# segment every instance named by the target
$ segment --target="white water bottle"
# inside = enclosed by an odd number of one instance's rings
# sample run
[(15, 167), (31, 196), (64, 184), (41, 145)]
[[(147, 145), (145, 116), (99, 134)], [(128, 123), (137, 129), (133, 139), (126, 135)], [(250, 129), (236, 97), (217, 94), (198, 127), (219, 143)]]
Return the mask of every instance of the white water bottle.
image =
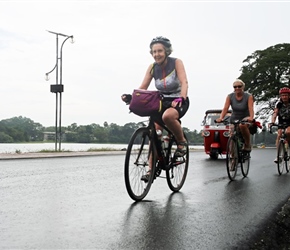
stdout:
[(158, 136), (159, 139), (162, 135), (162, 131), (160, 130), (156, 130), (156, 132)]
[(169, 144), (169, 136), (168, 135), (164, 135), (163, 138), (164, 149), (167, 149)]
[(158, 138), (160, 141), (162, 147), (164, 150), (164, 143), (163, 139), (162, 132), (161, 130), (156, 130), (156, 131)]

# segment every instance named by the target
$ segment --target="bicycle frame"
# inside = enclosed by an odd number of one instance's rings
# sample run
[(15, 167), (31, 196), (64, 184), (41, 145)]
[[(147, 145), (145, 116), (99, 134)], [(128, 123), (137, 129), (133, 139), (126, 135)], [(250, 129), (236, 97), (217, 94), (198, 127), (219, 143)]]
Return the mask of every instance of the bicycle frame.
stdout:
[[(170, 157), (168, 149), (166, 150), (164, 150), (162, 146), (162, 142), (159, 138), (156, 131), (155, 122), (165, 130), (169, 137), (169, 143), (171, 143), (175, 140), (174, 136), (170, 130), (168, 129), (164, 123), (157, 122), (154, 118), (151, 117), (149, 121), (148, 127), (151, 129), (152, 142), (154, 142), (155, 147), (157, 156), (157, 160), (163, 164), (161, 166), (157, 164), (157, 168), (160, 167), (164, 170), (168, 170), (174, 166), (179, 165), (174, 161), (170, 161)], [(157, 171), (159, 170), (158, 168)]]
[(233, 137), (236, 141), (237, 139), (238, 145), (239, 161), (241, 160), (241, 154), (244, 143), (244, 139), (239, 128), (239, 123), (235, 123), (234, 126)]
[[(155, 122), (153, 119), (150, 119), (147, 127), (150, 129), (150, 139), (153, 143), (154, 141), (154, 146), (152, 146), (152, 150), (155, 147), (157, 155), (159, 159), (165, 159), (165, 154), (164, 156), (162, 147), (161, 143), (161, 140), (158, 139), (158, 136), (156, 131)], [(142, 142), (141, 145), (141, 147), (138, 153), (138, 155), (136, 159), (136, 163), (139, 160), (142, 150), (143, 152), (144, 142)], [(161, 127), (167, 131), (171, 136), (173, 136), (171, 132), (163, 125), (158, 123)], [(150, 153), (150, 149), (149, 152), (147, 153)], [(145, 140), (145, 138), (142, 139)], [(149, 159), (149, 154), (148, 157)]]

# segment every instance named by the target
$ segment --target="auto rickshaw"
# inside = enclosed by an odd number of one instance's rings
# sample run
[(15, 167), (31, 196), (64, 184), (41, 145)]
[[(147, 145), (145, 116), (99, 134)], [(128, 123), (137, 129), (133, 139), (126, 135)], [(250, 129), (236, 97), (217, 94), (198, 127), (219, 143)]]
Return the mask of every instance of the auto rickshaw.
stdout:
[[(222, 111), (221, 109), (213, 109), (205, 111), (205, 116), (202, 122), (203, 129), (202, 134), (204, 138), (204, 148), (205, 152), (209, 155), (211, 159), (218, 159), (219, 155), (226, 154), (226, 151), (228, 139), (230, 135), (230, 127), (229, 125), (225, 125), (222, 123), (216, 123), (215, 120), (220, 117), (220, 115)], [(232, 110), (228, 110), (228, 112), (224, 118), (224, 120), (229, 118), (231, 116)]]

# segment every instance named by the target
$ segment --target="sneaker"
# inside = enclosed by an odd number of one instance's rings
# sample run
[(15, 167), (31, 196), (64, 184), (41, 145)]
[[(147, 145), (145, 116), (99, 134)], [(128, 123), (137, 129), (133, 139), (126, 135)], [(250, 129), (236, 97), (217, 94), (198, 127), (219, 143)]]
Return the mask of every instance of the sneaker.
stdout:
[(274, 160), (274, 164), (275, 162), (277, 165), (278, 161), (276, 157)]
[[(187, 143), (185, 142), (180, 142), (179, 144), (178, 142), (177, 148), (174, 154), (175, 157), (183, 157), (187, 152)], [(183, 147), (178, 147), (178, 146), (182, 146)]]
[(145, 182), (146, 183), (149, 181), (150, 177), (150, 172), (152, 171), (147, 171), (147, 173), (141, 177), (141, 180)]
[(251, 146), (247, 147), (245, 146), (243, 149), (243, 151), (247, 152), (251, 152), (252, 148), (251, 150)]

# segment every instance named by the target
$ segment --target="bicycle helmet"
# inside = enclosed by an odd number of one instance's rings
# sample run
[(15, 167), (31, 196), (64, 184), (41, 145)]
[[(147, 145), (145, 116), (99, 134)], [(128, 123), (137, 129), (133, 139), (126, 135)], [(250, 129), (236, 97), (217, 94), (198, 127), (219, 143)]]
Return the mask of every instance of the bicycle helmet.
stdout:
[(290, 89), (288, 87), (284, 87), (279, 90), (279, 94), (283, 94), (284, 93), (290, 94)]
[(171, 44), (170, 40), (165, 37), (159, 36), (155, 37), (157, 38), (153, 38), (150, 44), (150, 49), (151, 49), (153, 44), (159, 43), (163, 44), (166, 48), (171, 48), (172, 45)]

